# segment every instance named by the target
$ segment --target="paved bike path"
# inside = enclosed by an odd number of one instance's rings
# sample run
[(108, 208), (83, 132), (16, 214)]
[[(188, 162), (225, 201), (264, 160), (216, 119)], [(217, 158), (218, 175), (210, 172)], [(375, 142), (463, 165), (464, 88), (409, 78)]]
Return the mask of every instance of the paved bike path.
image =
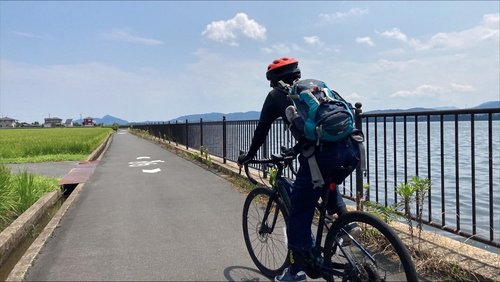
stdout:
[(246, 250), (241, 229), (241, 212), (245, 196), (237, 191), (226, 181), (216, 175), (153, 144), (123, 131), (119, 131), (113, 138), (112, 143), (77, 199), (69, 209), (29, 270), (26, 279), (39, 281), (84, 280), (164, 280), (217, 281), (268, 280), (257, 271)]

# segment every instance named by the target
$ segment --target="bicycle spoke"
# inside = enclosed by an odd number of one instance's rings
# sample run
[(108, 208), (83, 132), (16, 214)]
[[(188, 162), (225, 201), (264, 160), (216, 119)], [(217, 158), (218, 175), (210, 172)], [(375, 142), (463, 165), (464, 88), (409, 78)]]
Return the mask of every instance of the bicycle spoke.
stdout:
[(332, 225), (331, 233), (327, 236), (327, 241), (326, 245), (330, 247), (326, 252), (329, 261), (336, 266), (337, 270), (345, 280), (364, 281), (399, 281), (416, 280), (417, 276), (410, 256), (406, 249), (394, 232), (384, 223), (373, 216), (365, 213), (357, 212), (352, 215), (342, 219)]
[(279, 274), (286, 267), (287, 261), (287, 248), (285, 235), (282, 231), (286, 229), (286, 224), (281, 207), (274, 202), (268, 207), (271, 194), (270, 190), (263, 188), (258, 188), (249, 194), (245, 203), (243, 215), (243, 225), (245, 241), (251, 257), (258, 268), (267, 276), (273, 276)]

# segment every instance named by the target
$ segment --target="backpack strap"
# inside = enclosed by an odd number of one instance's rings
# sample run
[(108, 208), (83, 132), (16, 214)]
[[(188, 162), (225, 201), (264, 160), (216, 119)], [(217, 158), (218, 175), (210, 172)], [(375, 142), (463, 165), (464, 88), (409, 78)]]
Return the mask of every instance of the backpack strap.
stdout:
[(302, 155), (306, 158), (307, 158), (311, 175), (311, 177), (313, 185), (313, 189), (320, 187), (323, 187), (325, 184), (323, 177), (320, 170), (316, 159), (315, 150), (316, 146), (308, 146), (307, 148), (303, 149)]
[(366, 170), (366, 153), (364, 143), (364, 135), (362, 131), (357, 129), (355, 129), (351, 135), (350, 137), (357, 143), (359, 147), (360, 157), (360, 167), (362, 172), (365, 172)]

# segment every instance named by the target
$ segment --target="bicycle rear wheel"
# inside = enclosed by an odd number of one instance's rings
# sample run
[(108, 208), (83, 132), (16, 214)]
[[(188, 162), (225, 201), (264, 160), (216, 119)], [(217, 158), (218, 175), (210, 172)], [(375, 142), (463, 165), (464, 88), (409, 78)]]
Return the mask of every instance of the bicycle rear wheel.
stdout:
[[(363, 212), (351, 212), (337, 219), (332, 225), (325, 242), (325, 261), (331, 265), (328, 266), (340, 272), (343, 281), (418, 281), (417, 274), (409, 252), (395, 232), (384, 222), (373, 215)], [(356, 225), (357, 229), (351, 229)]]
[(245, 201), (242, 220), (245, 243), (249, 253), (254, 263), (261, 272), (268, 277), (273, 277), (280, 274), (288, 266), (287, 251), (288, 253), (286, 232), (287, 224), (287, 216), (281, 204), (276, 197), (272, 197), (272, 192), (268, 189), (263, 187), (259, 187), (250, 192)]

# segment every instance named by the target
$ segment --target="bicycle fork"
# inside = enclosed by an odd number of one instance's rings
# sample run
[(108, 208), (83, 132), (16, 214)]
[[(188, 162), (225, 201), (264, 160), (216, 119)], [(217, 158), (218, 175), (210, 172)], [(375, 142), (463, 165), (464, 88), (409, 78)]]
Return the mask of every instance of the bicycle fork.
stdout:
[[(263, 216), (261, 225), (259, 229), (259, 235), (267, 234), (271, 234), (274, 230), (278, 217), (279, 213), (279, 203), (277, 200), (277, 193), (276, 191), (271, 194), (271, 195), (267, 204), (266, 209)], [(268, 220), (268, 217), (272, 211), (271, 211), (273, 204), (274, 201), (276, 204), (274, 213), (271, 225), (270, 226), (267, 224)]]

